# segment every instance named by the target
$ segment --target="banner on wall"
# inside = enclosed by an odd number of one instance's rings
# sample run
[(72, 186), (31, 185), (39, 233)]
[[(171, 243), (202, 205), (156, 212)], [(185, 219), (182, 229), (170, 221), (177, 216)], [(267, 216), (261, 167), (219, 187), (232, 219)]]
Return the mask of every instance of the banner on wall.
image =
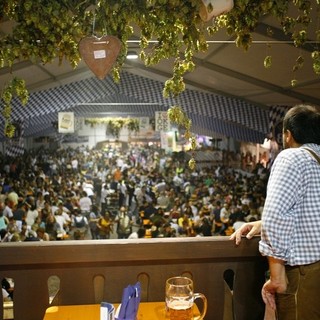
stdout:
[(160, 131), (161, 148), (168, 152), (172, 152), (176, 150), (176, 143), (175, 136), (175, 132), (172, 131), (168, 132)]
[(148, 130), (150, 125), (149, 117), (140, 117), (139, 120), (139, 129), (142, 130)]
[(171, 126), (170, 121), (168, 115), (166, 111), (162, 112), (163, 111), (156, 111), (155, 114), (155, 131), (162, 131), (166, 132), (171, 130)]
[(58, 132), (61, 133), (74, 133), (74, 113), (72, 112), (59, 112), (58, 115)]

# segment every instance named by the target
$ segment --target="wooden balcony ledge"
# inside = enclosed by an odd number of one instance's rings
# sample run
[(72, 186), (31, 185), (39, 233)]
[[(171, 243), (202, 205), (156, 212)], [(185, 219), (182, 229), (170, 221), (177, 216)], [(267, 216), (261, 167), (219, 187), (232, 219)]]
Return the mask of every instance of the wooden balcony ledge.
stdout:
[[(15, 281), (13, 311), (15, 320), (42, 320), (46, 309), (50, 306), (61, 305), (93, 304), (105, 301), (116, 303), (121, 301), (123, 288), (140, 280), (142, 288), (142, 301), (164, 301), (165, 280), (171, 276), (184, 275), (193, 279), (196, 292), (204, 293), (208, 300), (208, 310), (206, 319), (211, 320), (258, 320), (263, 319), (264, 307), (260, 293), (265, 277), (267, 266), (266, 260), (260, 256), (258, 249), (259, 236), (251, 240), (244, 239), (238, 247), (226, 237), (201, 237), (197, 238), (176, 238), (125, 240), (92, 240), (41, 242), (6, 243), (0, 244), (0, 276), (11, 278)], [(52, 279), (56, 279), (56, 291), (52, 294)], [(0, 304), (0, 320), (4, 317), (4, 307)]]

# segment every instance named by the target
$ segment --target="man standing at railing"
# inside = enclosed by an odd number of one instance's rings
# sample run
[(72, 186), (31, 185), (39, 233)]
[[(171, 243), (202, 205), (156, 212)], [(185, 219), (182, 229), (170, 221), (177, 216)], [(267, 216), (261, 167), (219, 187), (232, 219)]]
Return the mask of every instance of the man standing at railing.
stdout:
[(264, 285), (262, 289), (262, 295), (264, 302), (276, 312), (279, 320), (320, 320), (320, 314), (320, 218), (320, 111), (310, 106), (302, 105), (291, 108), (287, 113), (283, 122), (283, 146), (285, 150), (279, 153), (272, 167), (267, 189), (267, 195), (261, 221), (245, 224), (230, 237), (236, 240), (237, 245), (241, 240), (241, 236), (246, 234), (248, 239), (261, 232), (261, 240), (259, 246), (260, 253), (268, 258), (270, 273), (270, 278)]

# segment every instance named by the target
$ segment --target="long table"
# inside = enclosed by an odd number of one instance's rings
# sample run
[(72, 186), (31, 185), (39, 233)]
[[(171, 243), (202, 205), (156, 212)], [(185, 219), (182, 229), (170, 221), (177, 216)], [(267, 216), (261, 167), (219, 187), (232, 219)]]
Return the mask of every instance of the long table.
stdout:
[[(78, 305), (56, 306), (49, 307), (46, 311), (45, 315), (43, 320), (100, 320), (100, 304), (89, 304), (87, 305)], [(165, 306), (165, 302), (141, 302), (139, 306), (137, 320), (162, 320), (166, 319)], [(195, 303), (194, 306), (194, 316), (199, 315), (199, 311)], [(115, 308), (117, 308), (119, 304), (114, 304)]]

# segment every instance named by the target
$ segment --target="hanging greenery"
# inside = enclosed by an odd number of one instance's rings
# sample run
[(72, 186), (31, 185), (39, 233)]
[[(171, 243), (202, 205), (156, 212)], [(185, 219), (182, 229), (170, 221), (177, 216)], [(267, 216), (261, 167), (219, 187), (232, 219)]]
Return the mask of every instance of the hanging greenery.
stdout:
[[(192, 122), (187, 115), (180, 106), (176, 105), (169, 108), (167, 114), (168, 112), (169, 121), (177, 125), (179, 129), (184, 129), (184, 137), (186, 141), (190, 141), (191, 143), (191, 150), (195, 151), (196, 149), (196, 137), (191, 135), (191, 130)], [(194, 153), (188, 163), (190, 169), (193, 170), (196, 168), (196, 162), (194, 158)]]
[(127, 127), (130, 132), (138, 133), (140, 129), (140, 121), (137, 119), (128, 119), (128, 120), (126, 124)]
[[(320, 34), (319, 23), (314, 21), (317, 27), (314, 31), (309, 26), (311, 23), (311, 12), (314, 11), (317, 20), (319, 20), (320, 8), (320, 4), (319, 0), (312, 1), (308, 0), (279, 1), (267, 0), (255, 1), (243, 0), (236, 0), (233, 8), (228, 14), (217, 17), (213, 25), (209, 28), (211, 36), (221, 28), (225, 28), (228, 34), (236, 37), (236, 45), (246, 50), (250, 48), (253, 40), (252, 35), (259, 23), (266, 15), (270, 15), (276, 18), (285, 36), (291, 39), (295, 47), (300, 48), (304, 46), (309, 38), (314, 39), (318, 42), (320, 41)], [(313, 69), (316, 74), (320, 74), (320, 60), (319, 47), (315, 46), (311, 56), (313, 60)], [(264, 66), (269, 69), (272, 64), (272, 58), (269, 54), (264, 61)], [(272, 30), (266, 27), (266, 36), (272, 36)], [(303, 67), (303, 61), (299, 58), (298, 68)], [(297, 71), (297, 63), (293, 67), (293, 72)], [(300, 56), (299, 52), (296, 59)]]
[(120, 134), (120, 132), (124, 126), (124, 120), (122, 119), (111, 119), (113, 120), (108, 120), (107, 125), (107, 132), (116, 137), (117, 138), (119, 138)]
[[(121, 50), (111, 72), (113, 78), (116, 82), (120, 80), (120, 71), (125, 61), (128, 48), (128, 41), (133, 35), (134, 29), (139, 31), (140, 49), (140, 57), (147, 66), (156, 64), (162, 60), (174, 58), (172, 77), (165, 82), (163, 92), (164, 97), (177, 96), (185, 89), (184, 76), (187, 72), (192, 72), (195, 67), (193, 60), (195, 54), (206, 51), (208, 47), (207, 41), (220, 29), (225, 29), (229, 35), (236, 37), (236, 45), (246, 50), (250, 48), (252, 41), (252, 35), (258, 24), (267, 14), (276, 18), (285, 35), (290, 36), (297, 48), (303, 46), (308, 38), (311, 11), (319, 10), (319, 0), (310, 1), (306, 0), (281, 1), (267, 0), (254, 1), (250, 0), (235, 0), (233, 9), (228, 13), (214, 19), (209, 25), (200, 19), (199, 12), (202, 0), (85, 0), (81, 1), (73, 0), (58, 1), (54, 0), (3, 0), (0, 9), (0, 21), (11, 20), (15, 22), (11, 34), (0, 34), (0, 67), (12, 67), (14, 62), (20, 60), (28, 60), (34, 63), (48, 64), (58, 57), (59, 61), (68, 60), (75, 69), (81, 59), (78, 48), (79, 42), (82, 38), (93, 34), (98, 37), (105, 35), (113, 35), (120, 39), (122, 45)], [(313, 60), (313, 70), (320, 75), (320, 55), (319, 50), (316, 46), (311, 55)], [(273, 63), (270, 54), (264, 61), (264, 65), (269, 69)], [(5, 102), (6, 89), (1, 94), (2, 109), (9, 105)], [(10, 127), (10, 108), (6, 108), (6, 124)], [(318, 27), (315, 31), (317, 42), (320, 37), (320, 31)], [(299, 59), (298, 68), (303, 67), (303, 61)], [(297, 10), (292, 10), (292, 6)], [(11, 134), (11, 129), (7, 132)]]
[(106, 126), (107, 132), (117, 138), (119, 138), (121, 130), (126, 127), (127, 128), (129, 132), (139, 132), (140, 128), (140, 124), (139, 119), (129, 118), (131, 119), (125, 118), (88, 118), (84, 121), (86, 125), (90, 125), (93, 127), (100, 124), (105, 124)]
[(7, 83), (3, 89), (1, 95), (1, 101), (3, 105), (2, 108), (2, 114), (4, 118), (5, 122), (4, 133), (8, 138), (13, 138), (15, 131), (15, 126), (12, 122), (11, 118), (12, 106), (12, 100), (16, 95), (24, 107), (26, 105), (29, 97), (29, 94), (27, 90), (25, 84), (25, 80), (15, 77)]

